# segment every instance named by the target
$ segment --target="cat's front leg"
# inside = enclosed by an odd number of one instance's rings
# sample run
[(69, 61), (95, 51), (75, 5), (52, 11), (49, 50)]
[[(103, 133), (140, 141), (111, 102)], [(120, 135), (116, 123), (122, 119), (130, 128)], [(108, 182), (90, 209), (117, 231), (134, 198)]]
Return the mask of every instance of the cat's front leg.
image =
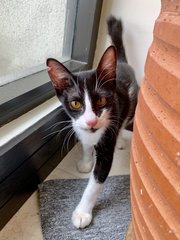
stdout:
[(78, 205), (72, 215), (72, 221), (75, 227), (79, 228), (83, 228), (87, 226), (91, 223), (92, 219), (92, 211), (96, 202), (98, 196), (102, 188), (103, 184), (107, 177), (109, 173), (112, 163), (114, 150), (115, 142), (110, 142), (105, 148), (104, 144), (103, 146), (97, 146), (96, 149), (96, 162), (93, 173), (91, 175), (88, 184)]
[(83, 159), (78, 161), (77, 164), (77, 168), (79, 172), (83, 173), (87, 173), (91, 171), (94, 163), (93, 154), (94, 147), (87, 145), (84, 144), (83, 147)]
[(95, 178), (94, 173), (92, 173), (89, 180), (88, 184), (78, 205), (72, 215), (72, 219), (73, 225), (77, 228), (83, 228), (87, 226), (91, 223), (92, 217), (92, 211), (96, 201), (98, 195), (102, 187), (102, 184), (98, 183)]

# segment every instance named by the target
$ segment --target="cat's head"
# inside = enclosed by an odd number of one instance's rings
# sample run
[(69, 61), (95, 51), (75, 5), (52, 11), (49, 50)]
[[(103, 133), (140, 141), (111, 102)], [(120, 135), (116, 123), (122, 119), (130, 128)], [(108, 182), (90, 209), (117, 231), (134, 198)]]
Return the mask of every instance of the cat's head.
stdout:
[(58, 97), (67, 113), (71, 117), (74, 127), (80, 131), (84, 131), (86, 132), (93, 133), (99, 130), (108, 126), (109, 122), (109, 117), (112, 107), (114, 103), (114, 94), (116, 86), (116, 51), (114, 47), (110, 46), (105, 52), (102, 57), (98, 65), (97, 69), (88, 71), (84, 71), (79, 73), (71, 73), (65, 66), (54, 59), (47, 59), (48, 72)]

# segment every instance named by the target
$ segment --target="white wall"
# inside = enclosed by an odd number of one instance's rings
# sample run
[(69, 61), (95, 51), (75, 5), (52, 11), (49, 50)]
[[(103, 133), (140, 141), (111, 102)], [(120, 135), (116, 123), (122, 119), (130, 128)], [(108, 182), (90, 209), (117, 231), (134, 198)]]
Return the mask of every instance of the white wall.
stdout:
[(147, 54), (148, 49), (152, 41), (152, 37), (154, 23), (160, 12), (160, 0), (104, 0), (101, 16), (98, 38), (95, 56), (94, 63), (94, 67), (96, 67), (101, 56), (105, 49), (110, 45), (110, 41), (106, 29), (106, 18), (111, 14), (115, 15), (116, 17), (121, 18), (123, 23), (124, 29), (123, 38), (129, 64), (134, 68), (138, 82), (140, 83), (143, 77), (144, 73), (144, 66)]

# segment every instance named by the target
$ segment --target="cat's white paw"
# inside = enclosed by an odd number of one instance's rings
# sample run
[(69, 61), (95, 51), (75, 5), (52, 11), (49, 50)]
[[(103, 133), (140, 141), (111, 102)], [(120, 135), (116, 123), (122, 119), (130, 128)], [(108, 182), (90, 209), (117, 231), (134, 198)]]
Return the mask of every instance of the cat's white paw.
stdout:
[(72, 219), (73, 225), (77, 228), (84, 228), (90, 224), (92, 219), (92, 214), (86, 213), (85, 213), (79, 210), (75, 210), (72, 215)]
[(77, 162), (77, 168), (80, 173), (89, 173), (92, 169), (93, 165), (93, 161), (94, 160), (88, 161), (81, 160)]

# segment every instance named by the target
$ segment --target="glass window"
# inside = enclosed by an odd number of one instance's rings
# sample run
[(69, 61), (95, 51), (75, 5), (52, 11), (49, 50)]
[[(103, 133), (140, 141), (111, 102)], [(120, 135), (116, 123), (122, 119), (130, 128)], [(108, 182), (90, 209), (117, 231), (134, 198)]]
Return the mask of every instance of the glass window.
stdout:
[(66, 67), (72, 71), (92, 67), (93, 58), (96, 45), (96, 40), (98, 29), (98, 25), (101, 11), (102, 1), (96, 0), (30, 0), (26, 1), (22, 0), (8, 0), (4, 1), (0, 0), (0, 127), (19, 117), (23, 114), (29, 111), (54, 96), (55, 92), (49, 79), (46, 69), (46, 60), (48, 57), (55, 58), (64, 63)]
[[(0, 14), (0, 86), (23, 77), (42, 70), (46, 68), (45, 64), (47, 57), (53, 57), (65, 61), (69, 56), (63, 56), (63, 53), (71, 52), (66, 49), (63, 50), (64, 47), (68, 48), (67, 41), (71, 41), (73, 39), (67, 39), (66, 28), (67, 24), (66, 20), (72, 18), (75, 14), (76, 8), (74, 8), (74, 13), (71, 12), (71, 16), (69, 16), (70, 11), (69, 10), (70, 3), (66, 0), (32, 0), (28, 1), (20, 0), (7, 0), (5, 1), (1, 1)], [(71, 25), (70, 31), (73, 32), (73, 25)], [(72, 45), (69, 42), (69, 47)], [(66, 43), (64, 44), (65, 39), (66, 39)], [(70, 2), (76, 2), (75, 0)]]

